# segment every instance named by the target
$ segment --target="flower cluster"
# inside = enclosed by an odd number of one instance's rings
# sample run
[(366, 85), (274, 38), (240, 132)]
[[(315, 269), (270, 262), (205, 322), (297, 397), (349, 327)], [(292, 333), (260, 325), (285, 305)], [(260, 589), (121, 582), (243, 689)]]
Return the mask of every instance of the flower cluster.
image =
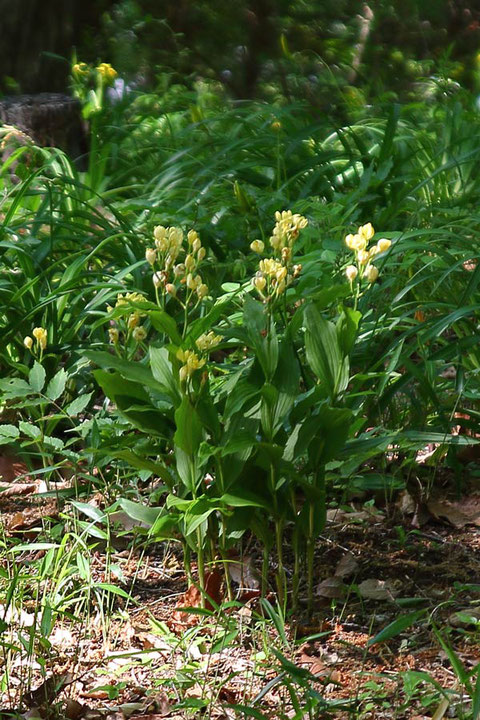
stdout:
[[(136, 309), (132, 312), (128, 312), (132, 305), (138, 304), (140, 302), (144, 301), (143, 295), (136, 292), (133, 292), (124, 294), (118, 294), (115, 305), (115, 309), (125, 307), (127, 312), (126, 319), (122, 318), (120, 324), (120, 329), (115, 326), (108, 328), (109, 342), (115, 346), (119, 343), (121, 336), (120, 332), (123, 331), (125, 343), (127, 343), (131, 336), (137, 344), (141, 342), (147, 337), (147, 331), (141, 324), (141, 318), (145, 316)], [(114, 308), (107, 306), (108, 312), (112, 312)]]
[[(289, 210), (275, 213), (276, 223), (269, 241), (274, 253), (274, 257), (260, 260), (258, 271), (251, 281), (265, 303), (283, 294), (294, 278), (298, 277), (301, 271), (301, 265), (291, 265), (293, 254), (294, 244), (299, 235), (300, 231), (308, 225), (308, 220), (300, 214), (294, 214)], [(256, 240), (251, 243), (250, 247), (253, 252), (260, 254), (264, 251), (264, 243), (260, 240)]]
[(34, 343), (33, 337), (36, 341), (36, 349), (42, 352), (46, 349), (47, 345), (47, 332), (45, 328), (39, 327), (35, 327), (32, 332), (33, 338), (27, 335), (24, 339), (24, 345), (28, 350), (32, 350)]
[(179, 379), (183, 382), (191, 378), (195, 371), (202, 368), (206, 362), (206, 358), (200, 358), (193, 350), (186, 350), (178, 349), (176, 357), (184, 364), (180, 367), (179, 374)]
[(79, 82), (85, 81), (89, 78), (94, 79), (95, 76), (100, 79), (104, 86), (111, 85), (117, 76), (117, 71), (108, 63), (101, 63), (95, 68), (84, 62), (77, 62), (72, 67), (72, 72), (73, 78)]
[(369, 241), (373, 238), (375, 231), (371, 222), (359, 227), (357, 234), (348, 234), (345, 239), (346, 246), (355, 253), (355, 264), (349, 264), (345, 270), (346, 276), (351, 286), (358, 276), (364, 279), (370, 284), (377, 280), (379, 272), (377, 267), (371, 263), (372, 259), (377, 255), (387, 251), (391, 245), (391, 241), (385, 238), (381, 239), (374, 245), (368, 248)]
[[(194, 230), (188, 231), (186, 248), (184, 242), (184, 234), (181, 228), (157, 226), (154, 230), (154, 241), (155, 247), (146, 249), (145, 258), (154, 271), (152, 279), (155, 289), (176, 298), (179, 286), (185, 286), (187, 290), (186, 304), (193, 299), (198, 303), (208, 295), (209, 290), (198, 271), (199, 266), (206, 256), (206, 250), (202, 245), (198, 233)], [(181, 263), (179, 260), (182, 253), (184, 256)]]
[(202, 352), (209, 352), (220, 343), (223, 341), (223, 337), (215, 334), (213, 330), (209, 332), (201, 335), (197, 338), (196, 343), (197, 348)]

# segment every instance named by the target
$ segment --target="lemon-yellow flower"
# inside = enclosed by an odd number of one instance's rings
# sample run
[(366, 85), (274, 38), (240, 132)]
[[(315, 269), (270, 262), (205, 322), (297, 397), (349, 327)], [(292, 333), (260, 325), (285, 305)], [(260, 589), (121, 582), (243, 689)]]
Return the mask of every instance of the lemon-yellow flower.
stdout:
[(260, 254), (264, 252), (264, 244), (260, 239), (259, 241), (258, 239), (253, 241), (250, 245), (250, 249), (254, 252), (258, 254)]
[(37, 327), (33, 329), (32, 333), (38, 344), (43, 351), (47, 345), (47, 332), (43, 327)]
[(23, 343), (25, 347), (30, 351), (33, 345), (33, 341), (32, 337), (28, 336), (27, 335), (24, 339)]
[(345, 270), (345, 274), (349, 282), (352, 283), (356, 278), (358, 274), (358, 270), (356, 266), (352, 265), (349, 265)]

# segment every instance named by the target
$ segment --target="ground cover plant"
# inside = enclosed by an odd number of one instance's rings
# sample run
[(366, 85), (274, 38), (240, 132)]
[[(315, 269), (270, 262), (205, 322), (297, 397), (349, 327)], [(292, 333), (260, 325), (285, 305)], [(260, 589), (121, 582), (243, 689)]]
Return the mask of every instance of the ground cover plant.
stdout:
[(413, 104), (345, 108), (339, 115), (319, 117), (308, 102), (233, 101), (216, 82), (172, 83), (164, 93), (133, 91), (116, 104), (109, 94), (117, 72), (108, 62), (90, 66), (75, 57), (71, 87), (81, 102), (92, 140), (88, 162), (80, 163), (56, 148), (39, 148), (26, 134), (12, 127), (1, 128), (0, 393), (1, 492), (0, 643), (2, 710), (6, 717), (407, 718), (480, 717), (477, 526), (480, 522), (477, 461), (479, 265), (475, 241), (478, 222), (478, 112), (468, 91), (416, 97)]

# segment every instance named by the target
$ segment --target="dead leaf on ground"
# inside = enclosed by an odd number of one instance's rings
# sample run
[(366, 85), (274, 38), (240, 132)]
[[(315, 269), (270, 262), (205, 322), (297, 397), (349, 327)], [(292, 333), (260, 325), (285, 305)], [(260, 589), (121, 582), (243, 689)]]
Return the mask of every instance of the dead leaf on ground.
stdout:
[(427, 503), (427, 507), (432, 516), (438, 519), (445, 519), (452, 525), (458, 529), (460, 529), (470, 524), (480, 526), (480, 495), (473, 495), (464, 498), (456, 502), (431, 498)]
[(393, 600), (398, 595), (398, 591), (395, 587), (392, 582), (371, 578), (362, 582), (358, 587), (358, 591), (361, 597), (365, 599), (378, 600)]
[(228, 568), (229, 574), (232, 580), (243, 588), (252, 589), (258, 589), (260, 584), (254, 565), (252, 557), (248, 556), (244, 556), (241, 560), (228, 560)]
[(331, 509), (327, 511), (327, 522), (346, 525), (349, 524), (359, 524), (363, 522), (378, 522), (384, 519), (384, 514), (374, 509), (349, 512), (339, 508), (337, 509)]
[(331, 598), (342, 598), (345, 594), (346, 588), (341, 578), (333, 576), (328, 578), (327, 578), (320, 582), (316, 589), (316, 595), (320, 597)]
[[(201, 607), (202, 603), (202, 594), (199, 588), (195, 585), (191, 585), (178, 602), (177, 607), (172, 616), (173, 625), (177, 624), (190, 626), (195, 625), (198, 621), (199, 617), (190, 613), (180, 608), (185, 608), (190, 607), (194, 608)], [(217, 605), (221, 604), (222, 600), (221, 588), (222, 582), (222, 575), (218, 570), (214, 570), (205, 575), (205, 594)], [(213, 605), (205, 598), (205, 605), (206, 609), (213, 610)]]
[(347, 552), (340, 560), (336, 568), (334, 575), (336, 577), (344, 579), (356, 573), (359, 567), (358, 563), (353, 554)]
[(0, 476), (5, 482), (13, 482), (17, 477), (25, 475), (28, 473), (28, 469), (25, 463), (18, 458), (7, 455), (0, 455)]

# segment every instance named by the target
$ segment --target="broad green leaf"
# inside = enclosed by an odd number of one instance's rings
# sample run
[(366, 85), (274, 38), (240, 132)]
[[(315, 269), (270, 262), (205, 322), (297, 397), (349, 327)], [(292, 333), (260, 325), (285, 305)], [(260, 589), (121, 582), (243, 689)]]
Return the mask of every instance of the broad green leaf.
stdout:
[(309, 305), (305, 310), (305, 344), (307, 360), (310, 366), (321, 382), (332, 401), (347, 388), (348, 382), (348, 362), (343, 358), (335, 326), (324, 318), (314, 305)]
[(45, 384), (46, 374), (45, 370), (41, 364), (36, 360), (29, 374), (29, 383), (32, 389), (36, 392), (41, 392)]
[(174, 437), (174, 441), (187, 455), (192, 456), (196, 454), (203, 439), (202, 426), (196, 410), (187, 396), (184, 396), (179, 407), (175, 412), (176, 431)]
[(92, 395), (92, 392), (80, 395), (71, 402), (65, 407), (65, 411), (70, 417), (74, 417), (81, 413), (87, 406), (89, 402)]
[(260, 507), (269, 510), (271, 505), (265, 500), (253, 493), (243, 488), (234, 488), (232, 491), (224, 494), (220, 497), (220, 501), (226, 505), (234, 507)]
[(18, 378), (10, 378), (6, 379), (0, 380), (0, 387), (5, 399), (11, 399), (25, 397), (32, 393), (32, 388), (25, 380)]
[(53, 436), (49, 436), (45, 435), (42, 440), (43, 444), (54, 449), (54, 450), (59, 451), (64, 448), (64, 442), (59, 438)]
[(57, 400), (64, 392), (68, 376), (65, 370), (62, 367), (49, 382), (46, 390), (46, 394), (49, 399), (53, 401)]
[(157, 518), (162, 511), (162, 509), (149, 507), (140, 503), (134, 502), (124, 498), (118, 499), (118, 504), (131, 519), (139, 521), (148, 525), (153, 526)]
[(180, 404), (181, 396), (172, 371), (172, 367), (169, 358), (168, 350), (164, 347), (160, 348), (154, 347), (150, 347), (149, 353), (150, 359), (150, 364), (153, 376), (164, 388), (176, 406)]
[(210, 515), (218, 509), (218, 501), (211, 500), (205, 497), (201, 497), (198, 499), (191, 503), (184, 517), (186, 535), (190, 535), (206, 521)]
[(16, 426), (9, 424), (0, 424), (0, 438), (4, 438), (8, 440), (13, 439), (11, 440), (18, 438), (20, 433), (18, 428)]
[(98, 508), (86, 503), (74, 500), (70, 500), (70, 504), (91, 519), (96, 522), (105, 522), (106, 516), (104, 512)]
[(25, 435), (29, 437), (34, 440), (38, 440), (42, 435), (42, 431), (35, 425), (31, 423), (23, 421), (19, 421), (19, 430)]

